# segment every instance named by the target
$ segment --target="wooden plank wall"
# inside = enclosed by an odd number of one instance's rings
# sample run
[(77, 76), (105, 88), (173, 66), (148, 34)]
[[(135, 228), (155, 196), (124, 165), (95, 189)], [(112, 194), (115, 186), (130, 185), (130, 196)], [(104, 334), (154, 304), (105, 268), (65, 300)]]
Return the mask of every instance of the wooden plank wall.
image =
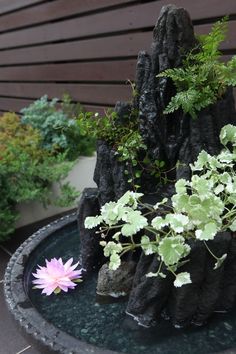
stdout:
[[(162, 6), (168, 4), (171, 0), (156, 0), (152, 1), (132, 0), (7, 0), (0, 0), (0, 111), (17, 111), (42, 95), (46, 94), (50, 97), (61, 97), (63, 93), (69, 93), (75, 101), (81, 102), (88, 110), (103, 111), (103, 107), (113, 106), (117, 100), (129, 100), (131, 96), (131, 90), (127, 80), (134, 80), (137, 53), (141, 50), (149, 51), (152, 38), (152, 31), (159, 13)], [(213, 22), (227, 14), (230, 18), (228, 37), (221, 47), (226, 59), (236, 52), (236, 0), (172, 0), (171, 2), (188, 10), (192, 18), (197, 33), (208, 33)]]

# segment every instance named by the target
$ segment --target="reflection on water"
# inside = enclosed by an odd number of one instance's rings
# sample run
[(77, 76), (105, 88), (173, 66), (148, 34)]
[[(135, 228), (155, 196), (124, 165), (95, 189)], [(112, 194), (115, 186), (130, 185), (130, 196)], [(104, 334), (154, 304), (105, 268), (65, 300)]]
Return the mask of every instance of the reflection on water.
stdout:
[[(200, 354), (217, 352), (236, 347), (236, 310), (230, 314), (218, 314), (203, 328), (176, 329), (167, 321), (161, 318), (156, 328), (146, 329), (139, 326), (130, 318), (125, 315), (126, 301), (120, 301), (110, 302), (97, 297), (95, 292), (97, 275), (94, 274), (67, 294), (63, 293), (58, 295), (42, 296), (40, 290), (32, 290), (31, 283), (26, 279), (26, 288), (34, 305), (45, 318), (62, 330), (75, 337), (92, 344), (108, 349), (131, 354)], [(76, 224), (74, 223), (56, 232), (32, 254), (26, 273), (31, 274), (38, 264), (43, 265), (46, 258), (61, 257), (66, 260), (72, 257), (77, 261), (79, 253), (79, 238)]]

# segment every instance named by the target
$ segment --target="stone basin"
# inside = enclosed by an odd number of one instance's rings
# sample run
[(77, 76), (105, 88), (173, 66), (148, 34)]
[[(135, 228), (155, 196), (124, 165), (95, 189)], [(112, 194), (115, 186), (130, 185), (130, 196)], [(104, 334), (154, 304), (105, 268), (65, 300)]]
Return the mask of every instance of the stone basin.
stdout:
[(43, 354), (52, 353), (79, 354), (116, 354), (120, 353), (137, 354), (180, 354), (211, 353), (229, 350), (233, 353), (236, 348), (236, 333), (234, 329), (236, 325), (236, 309), (229, 314), (215, 314), (206, 326), (199, 328), (176, 329), (166, 320), (160, 319), (155, 327), (148, 329), (139, 326), (129, 317), (125, 315), (126, 301), (101, 301), (96, 295), (97, 272), (84, 278), (84, 282), (78, 285), (75, 290), (63, 294), (47, 296), (41, 294), (40, 290), (32, 290), (32, 273), (38, 264), (43, 265), (45, 258), (61, 257), (66, 260), (72, 257), (77, 261), (79, 253), (79, 238), (75, 213), (58, 220), (39, 230), (23, 243), (12, 257), (6, 270), (5, 279), (5, 296), (8, 307), (16, 323), (21, 331)]

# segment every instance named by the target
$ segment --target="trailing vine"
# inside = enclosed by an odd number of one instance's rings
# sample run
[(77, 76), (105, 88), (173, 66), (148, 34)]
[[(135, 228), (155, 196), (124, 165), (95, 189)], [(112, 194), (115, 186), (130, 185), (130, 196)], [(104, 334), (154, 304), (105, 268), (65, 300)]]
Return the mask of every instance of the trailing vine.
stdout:
[(152, 161), (148, 155), (147, 148), (139, 131), (138, 112), (134, 108), (120, 121), (120, 119), (116, 112), (107, 109), (105, 116), (99, 116), (97, 112), (95, 115), (91, 112), (82, 113), (78, 116), (77, 120), (81, 134), (82, 134), (106, 141), (116, 151), (118, 160), (125, 163), (126, 166), (125, 173), (128, 182), (134, 190), (140, 189), (140, 180), (144, 171), (156, 178), (158, 182), (166, 182), (166, 176), (164, 172), (165, 162), (157, 160)]

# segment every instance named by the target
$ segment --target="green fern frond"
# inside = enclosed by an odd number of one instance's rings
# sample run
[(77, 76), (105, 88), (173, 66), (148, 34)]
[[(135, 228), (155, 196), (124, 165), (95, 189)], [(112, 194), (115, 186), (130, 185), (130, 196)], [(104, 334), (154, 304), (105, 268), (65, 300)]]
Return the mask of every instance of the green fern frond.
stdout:
[(213, 25), (212, 30), (208, 35), (204, 35), (199, 37), (200, 42), (198, 47), (191, 50), (187, 55), (183, 63), (183, 67), (179, 68), (168, 69), (158, 75), (159, 78), (165, 77), (172, 80), (176, 88), (176, 95), (171, 100), (163, 113), (172, 113), (181, 108), (184, 112), (189, 114), (193, 117), (196, 117), (198, 111), (216, 102), (226, 90), (227, 86), (236, 86), (236, 56), (234, 57), (226, 64), (219, 61), (220, 52), (219, 47), (221, 43), (225, 38), (227, 30), (227, 24), (228, 18), (227, 16)]

